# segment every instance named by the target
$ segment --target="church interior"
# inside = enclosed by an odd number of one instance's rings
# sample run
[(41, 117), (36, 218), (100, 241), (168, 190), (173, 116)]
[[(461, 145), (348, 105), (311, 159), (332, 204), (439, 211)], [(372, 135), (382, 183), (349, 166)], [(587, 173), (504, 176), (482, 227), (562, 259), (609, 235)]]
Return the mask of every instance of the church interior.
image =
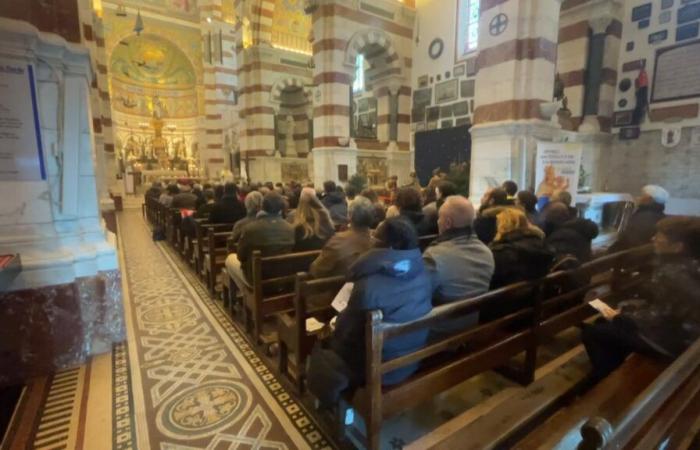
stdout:
[(0, 0), (0, 450), (49, 449), (121, 450), (346, 449), (700, 449), (700, 98), (700, 3), (696, 0)]

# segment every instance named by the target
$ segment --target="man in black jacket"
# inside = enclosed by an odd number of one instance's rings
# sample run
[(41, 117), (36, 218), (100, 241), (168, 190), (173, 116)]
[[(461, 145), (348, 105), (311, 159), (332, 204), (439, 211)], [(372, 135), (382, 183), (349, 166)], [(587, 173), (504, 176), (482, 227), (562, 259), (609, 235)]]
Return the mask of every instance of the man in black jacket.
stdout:
[(649, 243), (655, 232), (656, 224), (665, 217), (664, 210), (670, 194), (660, 186), (652, 185), (647, 185), (642, 188), (642, 193), (638, 200), (638, 209), (631, 217), (627, 226), (620, 234), (617, 241), (610, 247), (609, 252), (614, 253)]
[(234, 223), (246, 216), (245, 208), (238, 199), (238, 187), (233, 183), (226, 183), (224, 189), (222, 198), (216, 202), (210, 213), (209, 218), (210, 223), (216, 224), (219, 223)]

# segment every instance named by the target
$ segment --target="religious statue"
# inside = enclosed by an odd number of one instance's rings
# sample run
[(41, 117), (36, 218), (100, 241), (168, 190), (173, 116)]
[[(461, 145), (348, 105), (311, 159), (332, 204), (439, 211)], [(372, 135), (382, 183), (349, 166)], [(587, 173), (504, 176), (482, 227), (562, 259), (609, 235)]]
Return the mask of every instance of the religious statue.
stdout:
[(153, 106), (153, 110), (152, 113), (153, 117), (157, 119), (161, 119), (164, 117), (165, 109), (165, 108), (159, 97), (158, 95), (154, 96), (152, 102)]
[(154, 109), (153, 118), (150, 123), (153, 126), (155, 134), (152, 144), (153, 154), (158, 161), (161, 169), (165, 170), (170, 169), (170, 166), (167, 141), (162, 135), (162, 129), (164, 124), (162, 118), (156, 117), (156, 113)]
[(287, 115), (286, 120), (285, 145), (285, 156), (290, 157), (297, 157), (296, 144), (294, 138), (294, 130), (295, 124), (294, 119), (292, 115)]

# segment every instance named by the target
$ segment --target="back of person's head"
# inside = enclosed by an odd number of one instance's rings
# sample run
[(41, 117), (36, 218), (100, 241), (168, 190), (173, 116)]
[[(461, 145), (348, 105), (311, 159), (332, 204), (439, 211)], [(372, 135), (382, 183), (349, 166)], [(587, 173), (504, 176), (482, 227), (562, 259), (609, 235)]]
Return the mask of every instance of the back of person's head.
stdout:
[(528, 229), (530, 226), (524, 212), (517, 208), (505, 208), (496, 216), (497, 224), (497, 232), (494, 240), (497, 241), (502, 239), (506, 235), (514, 231)]
[(273, 191), (266, 194), (263, 199), (262, 208), (267, 214), (272, 215), (278, 215), (284, 210), (285, 204), (283, 197), (277, 193)]
[(554, 227), (555, 228), (570, 220), (571, 218), (571, 214), (568, 207), (563, 203), (559, 201), (555, 201), (548, 204), (547, 208), (544, 212), (544, 222), (546, 227), (550, 228)]
[(450, 196), (457, 195), (457, 186), (453, 183), (449, 181), (445, 180), (440, 180), (436, 185), (436, 189), (439, 193), (439, 198), (444, 199)]
[(169, 195), (175, 195), (179, 193), (179, 189), (178, 189), (177, 185), (173, 184), (169, 184), (166, 189)]
[(490, 196), (490, 206), (504, 206), (509, 205), (508, 196), (507, 192), (502, 188), (496, 188), (491, 191)]
[(350, 202), (348, 213), (352, 227), (358, 229), (366, 229), (371, 227), (375, 219), (374, 205), (370, 200), (362, 196), (357, 196), (351, 204)]
[(206, 202), (209, 202), (214, 201), (215, 197), (215, 194), (213, 190), (211, 189), (207, 189), (203, 191), (203, 196)]
[(355, 198), (357, 195), (357, 190), (354, 186), (350, 185), (347, 185), (345, 189), (346, 196), (351, 200)]
[(663, 218), (656, 225), (657, 233), (654, 238), (654, 243), (658, 253), (676, 253), (685, 255), (695, 259), (700, 259), (700, 218), (696, 217), (678, 216)]
[(328, 194), (336, 191), (336, 184), (333, 180), (328, 180), (323, 183), (324, 192)]
[(415, 189), (411, 187), (405, 187), (398, 190), (395, 201), (397, 208), (401, 211), (411, 211), (420, 212), (422, 209), (422, 199), (420, 193)]
[(238, 190), (237, 186), (233, 183), (231, 182), (227, 182), (224, 186), (224, 195), (227, 196), (235, 196), (238, 194)]
[(567, 206), (571, 206), (572, 201), (573, 199), (571, 194), (567, 191), (558, 191), (554, 193), (554, 194), (550, 200), (550, 201), (555, 202), (560, 202), (566, 205)]
[(329, 238), (333, 231), (333, 227), (330, 215), (323, 204), (315, 194), (308, 193), (301, 196), (294, 215), (294, 226), (302, 228), (304, 238), (308, 238), (313, 235), (323, 238)]
[(535, 213), (538, 200), (536, 195), (529, 191), (521, 191), (517, 193), (516, 200), (517, 204), (523, 207), (526, 212), (531, 213)]
[(385, 220), (381, 223), (375, 233), (375, 238), (378, 242), (379, 246), (396, 250), (410, 250), (418, 248), (419, 242), (417, 233), (412, 223), (405, 218), (400, 216), (396, 216)]
[(641, 192), (642, 194), (639, 200), (641, 204), (655, 203), (660, 205), (664, 205), (669, 201), (670, 195), (667, 190), (660, 186), (656, 185), (647, 185), (642, 188)]
[(460, 195), (453, 195), (446, 199), (439, 211), (438, 227), (441, 234), (448, 230), (467, 227), (471, 227), (473, 223), (475, 215), (475, 211), (471, 202), (466, 198)]
[(215, 198), (217, 201), (221, 199), (223, 197), (224, 193), (224, 186), (220, 184), (216, 184), (214, 188)]
[(211, 183), (205, 183), (202, 185), (202, 189), (204, 190), (213, 189), (213, 187)]
[(366, 189), (362, 191), (360, 195), (368, 199), (373, 203), (375, 203), (378, 201), (378, 197), (376, 192), (372, 189)]
[(162, 183), (159, 181), (154, 181), (152, 184), (152, 188), (162, 189)]
[(244, 201), (245, 207), (248, 215), (252, 216), (258, 213), (262, 208), (263, 196), (260, 192), (254, 191), (247, 194)]
[(265, 183), (265, 187), (266, 187), (271, 191), (273, 191), (275, 186), (274, 187), (274, 183), (270, 181), (269, 181)]
[(301, 190), (300, 195), (300, 200), (304, 197), (317, 197), (317, 194), (314, 188), (310, 187), (305, 187)]
[(502, 187), (506, 192), (509, 197), (514, 197), (518, 191), (518, 187), (517, 183), (511, 180), (506, 180), (508, 181), (503, 182)]

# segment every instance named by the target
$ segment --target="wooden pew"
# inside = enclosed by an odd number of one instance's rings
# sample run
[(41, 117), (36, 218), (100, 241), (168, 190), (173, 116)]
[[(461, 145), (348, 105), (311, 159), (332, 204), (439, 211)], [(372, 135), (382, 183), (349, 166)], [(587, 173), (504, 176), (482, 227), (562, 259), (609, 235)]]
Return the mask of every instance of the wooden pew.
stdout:
[[(529, 384), (534, 378), (538, 345), (596, 313), (582, 297), (589, 290), (617, 283), (622, 293), (644, 280), (648, 276), (650, 248), (646, 247), (610, 256), (585, 264), (575, 271), (559, 272), (532, 282), (522, 282), (472, 298), (434, 308), (429, 314), (415, 321), (400, 324), (383, 322), (380, 310), (369, 312), (366, 325), (366, 361), (365, 386), (357, 390), (349, 402), (366, 420), (368, 446), (370, 450), (378, 449), (382, 421), (424, 401), (482, 372), (503, 367), (521, 384)], [(451, 336), (441, 337), (415, 352), (387, 361), (382, 361), (382, 347), (385, 340), (427, 328), (453, 317), (477, 312), (485, 307), (514, 297), (519, 298), (526, 292), (537, 292), (534, 301), (522, 309), (490, 322), (484, 323)], [(400, 384), (392, 386), (381, 386), (382, 374), (416, 363), (422, 364), (417, 372)], [(637, 270), (629, 270), (624, 283), (616, 281), (620, 260), (629, 263), (631, 255), (638, 265)], [(589, 282), (571, 289), (557, 288), (570, 285), (572, 272), (587, 275)], [(525, 361), (516, 368), (509, 366), (513, 357), (525, 351)], [(600, 296), (607, 300), (613, 299), (617, 291)]]
[[(265, 320), (274, 316), (279, 313), (292, 310), (293, 304), (296, 272), (307, 270), (312, 262), (318, 257), (321, 251), (312, 251), (264, 257), (260, 251), (256, 250), (251, 255), (252, 278), (249, 288), (241, 289), (243, 300), (242, 307), (244, 324), (246, 329), (256, 343), (269, 344), (277, 340), (275, 335), (263, 335), (263, 325)], [(231, 286), (235, 286), (235, 282), (231, 281)]]
[(222, 227), (215, 225), (206, 225), (207, 233), (207, 238), (201, 247), (203, 252), (205, 276), (210, 293), (214, 295), (216, 291), (216, 283), (217, 275), (224, 266), (226, 258), (228, 254), (227, 249), (227, 240), (231, 234), (232, 224), (226, 224), (226, 231), (216, 231)]
[[(279, 344), (278, 367), (281, 374), (291, 378), (289, 363), (291, 362), (296, 375), (293, 380), (300, 395), (304, 390), (304, 379), (306, 359), (322, 330), (307, 331), (306, 324), (307, 319), (314, 317), (331, 318), (334, 314), (334, 310), (330, 305), (336, 295), (346, 281), (345, 276), (338, 276), (313, 280), (307, 273), (300, 273), (296, 275), (294, 294), (294, 306), (293, 311), (279, 314), (277, 326), (279, 337)], [(309, 301), (313, 303), (313, 307), (309, 306)]]
[(196, 241), (193, 245), (193, 249), (195, 270), (198, 275), (206, 281), (208, 281), (205, 277), (205, 250), (208, 246), (209, 229), (213, 229), (216, 232), (228, 232), (230, 233), (233, 228), (233, 224), (212, 224), (202, 221), (195, 221), (195, 237)]

